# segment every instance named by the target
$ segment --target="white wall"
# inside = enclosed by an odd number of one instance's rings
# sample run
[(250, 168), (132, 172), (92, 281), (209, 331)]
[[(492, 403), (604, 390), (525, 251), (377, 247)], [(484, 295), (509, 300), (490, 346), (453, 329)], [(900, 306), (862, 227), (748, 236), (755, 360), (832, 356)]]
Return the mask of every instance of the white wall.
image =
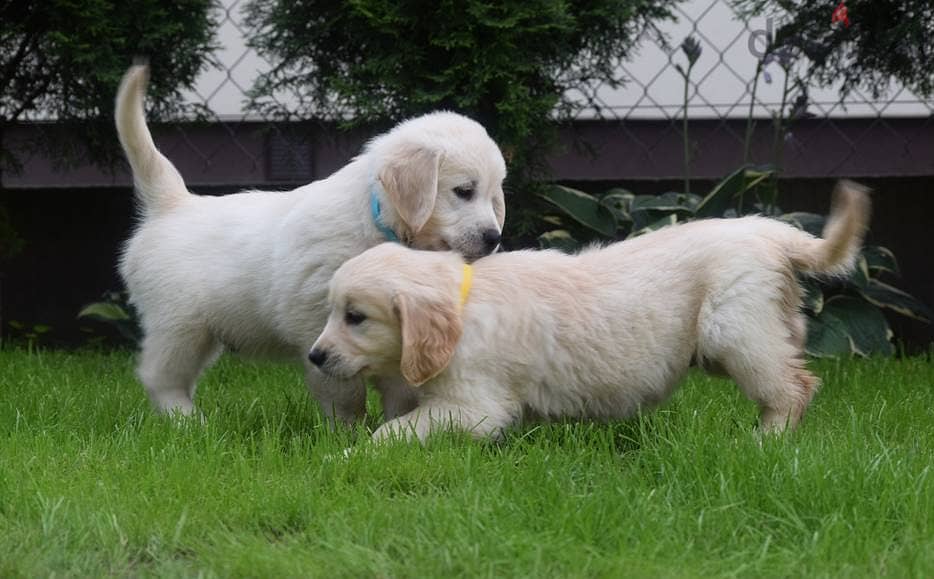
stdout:
[[(738, 19), (726, 0), (687, 0), (678, 7), (678, 22), (664, 23), (660, 28), (670, 39), (671, 53), (647, 37), (633, 59), (620, 65), (620, 76), (628, 81), (620, 89), (600, 88), (594, 95), (602, 111), (589, 110), (582, 113), (581, 118), (608, 118), (654, 119), (680, 117), (683, 97), (683, 81), (672, 64), (686, 62), (678, 46), (685, 36), (692, 34), (700, 41), (703, 51), (692, 73), (693, 84), (689, 104), (691, 118), (745, 118), (748, 113), (752, 79), (758, 58), (749, 50), (750, 36), (756, 30), (766, 30), (767, 18), (761, 17), (745, 23)], [(268, 69), (269, 64), (245, 46), (242, 6), (241, 0), (219, 0), (227, 16), (218, 32), (222, 48), (217, 55), (224, 68), (203, 73), (189, 99), (194, 102), (206, 102), (222, 119), (251, 118), (243, 112), (244, 93), (259, 72)], [(873, 102), (871, 95), (855, 91), (841, 104), (835, 89), (811, 89), (811, 104), (809, 111), (820, 116), (845, 117), (873, 117), (926, 116), (934, 114), (934, 103), (922, 101), (905, 88), (894, 85), (881, 102)], [(772, 64), (767, 68), (772, 80), (770, 85), (760, 78), (755, 115), (764, 117), (779, 108), (784, 76), (778, 65)], [(286, 95), (278, 95), (287, 104), (296, 100)], [(827, 25), (831, 26), (831, 14), (827, 15)]]

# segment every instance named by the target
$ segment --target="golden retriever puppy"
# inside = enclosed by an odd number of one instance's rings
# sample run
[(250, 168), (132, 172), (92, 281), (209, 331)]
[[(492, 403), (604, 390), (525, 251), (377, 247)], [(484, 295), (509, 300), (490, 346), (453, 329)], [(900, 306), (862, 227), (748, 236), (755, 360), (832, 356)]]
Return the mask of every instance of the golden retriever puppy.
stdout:
[[(369, 142), (359, 156), (327, 178), (286, 192), (247, 192), (219, 197), (190, 195), (179, 172), (155, 147), (144, 117), (143, 102), (148, 73), (146, 66), (134, 66), (125, 74), (116, 101), (116, 126), (133, 172), (140, 208), (140, 220), (121, 257), (120, 271), (141, 318), (144, 336), (138, 374), (157, 410), (192, 414), (196, 379), (226, 345), (241, 353), (292, 356), (306, 363), (309, 386), (327, 415), (350, 421), (364, 412), (365, 388), (360, 381), (321, 380), (306, 359), (307, 348), (325, 326), (327, 283), (342, 262), (390, 238), (420, 249), (453, 250), (471, 260), (497, 249), (505, 213), (502, 185), (506, 169), (500, 150), (478, 123), (454, 113), (440, 112), (411, 119)], [(414, 397), (405, 384), (388, 381), (379, 385), (390, 416), (414, 407)]]
[(330, 318), (308, 357), (327, 375), (344, 381), (360, 375), (401, 376), (418, 390), (418, 408), (381, 426), (373, 435), (377, 440), (392, 436), (425, 438), (435, 428), (457, 428), (481, 436), (494, 436), (527, 413), (542, 417), (622, 418), (667, 399), (694, 360), (723, 369), (761, 409), (760, 427), (767, 432), (796, 426), (820, 382), (804, 368), (803, 347), (806, 332), (796, 272), (838, 276), (852, 267), (867, 226), (870, 206), (867, 191), (855, 183), (839, 183), (833, 209), (821, 239), (779, 221), (762, 217), (704, 220), (671, 227), (574, 256), (552, 251), (520, 251), (487, 256), (469, 267), (457, 254), (419, 251), (385, 243), (350, 260), (338, 269), (330, 283)]

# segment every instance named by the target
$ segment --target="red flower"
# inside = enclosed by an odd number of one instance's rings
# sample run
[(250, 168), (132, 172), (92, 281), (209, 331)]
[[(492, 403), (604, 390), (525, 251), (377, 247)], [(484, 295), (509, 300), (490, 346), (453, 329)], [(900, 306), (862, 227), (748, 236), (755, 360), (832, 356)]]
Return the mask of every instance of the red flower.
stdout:
[(845, 5), (844, 0), (841, 0), (840, 4), (835, 8), (832, 14), (832, 19), (831, 21), (832, 25), (838, 22), (843, 22), (847, 29), (850, 25), (850, 21), (848, 17), (848, 10)]

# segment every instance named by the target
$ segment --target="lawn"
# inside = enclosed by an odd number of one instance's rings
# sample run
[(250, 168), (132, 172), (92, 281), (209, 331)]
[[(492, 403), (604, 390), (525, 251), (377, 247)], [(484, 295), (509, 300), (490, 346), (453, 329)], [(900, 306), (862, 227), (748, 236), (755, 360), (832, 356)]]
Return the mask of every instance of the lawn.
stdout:
[(178, 424), (153, 416), (133, 375), (131, 354), (27, 352), (0, 350), (0, 576), (157, 576), (494, 577), (745, 576), (923, 577), (934, 573), (934, 359), (823, 361), (812, 366), (826, 381), (797, 434), (761, 440), (754, 434), (755, 411), (730, 382), (694, 373), (672, 401), (656, 412), (625, 423), (526, 425), (496, 445), (447, 436), (428, 443), (364, 449), (346, 458), (335, 458), (363, 432), (332, 432), (323, 428), (296, 367), (225, 359), (203, 379), (198, 399), (207, 424)]

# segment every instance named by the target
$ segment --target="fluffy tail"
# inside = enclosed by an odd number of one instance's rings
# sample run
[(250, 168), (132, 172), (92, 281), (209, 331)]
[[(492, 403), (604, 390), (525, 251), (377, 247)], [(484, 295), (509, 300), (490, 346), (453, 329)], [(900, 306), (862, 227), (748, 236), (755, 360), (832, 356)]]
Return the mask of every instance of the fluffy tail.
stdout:
[(812, 273), (828, 275), (843, 275), (849, 272), (854, 266), (868, 226), (870, 211), (869, 189), (852, 181), (842, 180), (837, 185), (834, 191), (830, 215), (822, 233), (822, 240), (809, 236), (797, 236), (793, 239), (789, 256), (796, 269)]
[(159, 213), (171, 209), (190, 195), (181, 176), (173, 164), (156, 149), (145, 120), (143, 102), (149, 74), (148, 66), (138, 64), (131, 67), (124, 76), (121, 82), (116, 99), (115, 120), (120, 141), (131, 166), (137, 194), (146, 213)]

